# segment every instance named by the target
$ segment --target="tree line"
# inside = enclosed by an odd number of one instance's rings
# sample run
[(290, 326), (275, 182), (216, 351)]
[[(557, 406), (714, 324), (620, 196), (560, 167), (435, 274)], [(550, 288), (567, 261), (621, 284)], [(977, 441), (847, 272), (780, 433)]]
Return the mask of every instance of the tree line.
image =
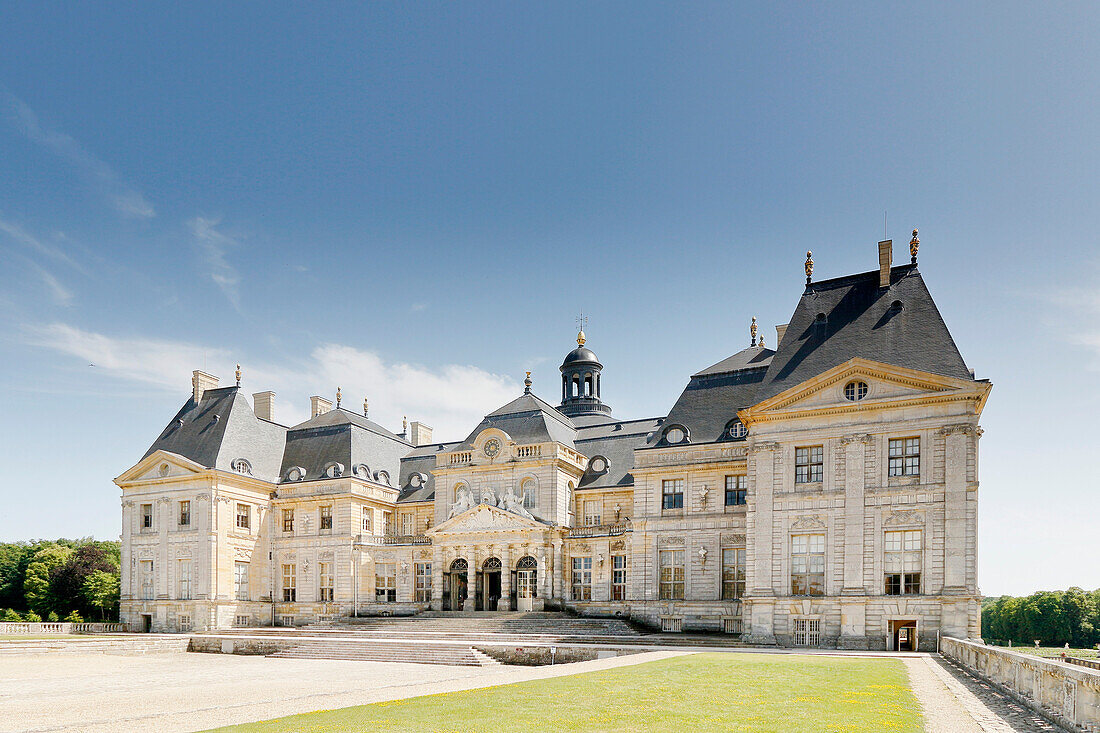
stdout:
[(64, 620), (78, 622), (87, 619), (109, 620), (118, 618), (121, 550), (119, 541), (100, 541), (84, 539), (33, 540), (0, 544), (0, 621), (51, 621)]
[(982, 636), (987, 642), (1032, 645), (1036, 639), (1044, 646), (1063, 646), (1068, 643), (1073, 648), (1090, 648), (1100, 643), (1100, 589), (1089, 592), (1075, 586), (1063, 591), (1040, 591), (1025, 597), (1003, 596), (984, 598), (982, 613)]

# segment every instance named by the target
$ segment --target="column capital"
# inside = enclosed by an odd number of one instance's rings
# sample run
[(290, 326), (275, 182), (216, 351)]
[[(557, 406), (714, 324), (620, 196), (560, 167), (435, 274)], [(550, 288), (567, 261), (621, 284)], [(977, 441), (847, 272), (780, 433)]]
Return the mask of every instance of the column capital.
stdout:
[(955, 434), (974, 435), (978, 435), (980, 430), (977, 426), (967, 423), (959, 424), (945, 426), (938, 431), (940, 435), (949, 436)]

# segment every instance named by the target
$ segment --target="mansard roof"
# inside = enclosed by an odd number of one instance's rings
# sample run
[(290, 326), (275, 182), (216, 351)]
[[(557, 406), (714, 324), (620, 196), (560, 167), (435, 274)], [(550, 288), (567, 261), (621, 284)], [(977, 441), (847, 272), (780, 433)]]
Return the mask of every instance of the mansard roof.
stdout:
[[(398, 503), (425, 501), (433, 501), (435, 494), (435, 479), (432, 471), (437, 466), (436, 453), (453, 450), (459, 446), (459, 441), (450, 443), (433, 443), (416, 447), (402, 458), (399, 482), (400, 493), (398, 499)], [(415, 473), (422, 474), (427, 480), (419, 487), (412, 486), (411, 479)]]
[(577, 429), (571, 420), (551, 405), (529, 391), (487, 415), (462, 443), (460, 447), (472, 447), (477, 436), (486, 428), (496, 428), (506, 433), (518, 444), (557, 442), (573, 447)]
[(657, 429), (663, 418), (647, 418), (647, 419), (601, 424), (579, 429), (575, 444), (576, 450), (591, 458), (602, 456), (607, 460), (608, 466), (605, 472), (597, 473), (588, 468), (578, 482), (577, 489), (589, 489), (632, 486), (634, 482), (631, 472), (634, 462), (634, 449), (644, 447), (648, 435)]
[(256, 417), (246, 399), (235, 386), (206, 391), (197, 403), (190, 397), (145, 454), (143, 458), (158, 450), (180, 455), (208, 468), (230, 471), (233, 460), (243, 458), (249, 462), (254, 477), (273, 482), (278, 480), (280, 464), (285, 442), (286, 428)]
[[(757, 347), (747, 348), (693, 375), (663, 425), (684, 425), (694, 444), (728, 439), (723, 432), (738, 411), (804, 382), (855, 357), (961, 379), (973, 379), (915, 264), (892, 267), (889, 287), (880, 288), (878, 270), (808, 284), (775, 351)], [(662, 445), (662, 435), (656, 432), (647, 443), (651, 447)]]
[(344, 468), (344, 475), (351, 475), (356, 465), (365, 464), (374, 476), (381, 469), (390, 476), (390, 485), (396, 487), (401, 467), (400, 460), (412, 448), (410, 443), (363, 416), (340, 407), (316, 416), (288, 430), (286, 434), (286, 445), (279, 476), (285, 476), (292, 466), (305, 469), (305, 480), (324, 478), (327, 467), (334, 463), (340, 463)]

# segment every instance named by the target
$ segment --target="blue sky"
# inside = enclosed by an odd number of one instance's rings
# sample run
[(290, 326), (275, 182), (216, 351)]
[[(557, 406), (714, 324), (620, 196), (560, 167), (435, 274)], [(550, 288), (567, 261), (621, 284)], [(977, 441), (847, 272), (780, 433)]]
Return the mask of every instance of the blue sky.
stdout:
[(813, 250), (819, 279), (876, 268), (885, 210), (898, 261), (913, 227), (920, 227), (922, 271), (969, 365), (996, 385), (983, 417), (980, 582), (989, 594), (1100, 583), (1096, 546), (1100, 259), (1097, 252), (1099, 11), (1094, 4), (662, 4), (314, 4), (297, 9), (260, 3), (6, 4), (0, 13), (0, 357), (3, 361), (0, 540), (65, 535), (118, 536), (117, 475), (136, 461), (189, 394), (189, 371), (204, 367), (228, 384), (239, 361), (246, 391), (277, 390), (276, 417), (286, 423), (305, 418), (310, 394), (333, 394), (338, 384), (353, 407), (369, 394), (374, 418), (396, 428), (403, 414), (433, 424), (440, 439), (460, 438), (487, 412), (518, 392), (526, 368), (544, 398), (557, 397), (557, 364), (572, 344), (578, 311), (588, 315), (590, 343), (605, 364), (604, 394), (620, 417), (665, 415), (692, 372), (744, 347), (751, 316), (767, 327), (787, 321), (802, 290), (804, 252)]

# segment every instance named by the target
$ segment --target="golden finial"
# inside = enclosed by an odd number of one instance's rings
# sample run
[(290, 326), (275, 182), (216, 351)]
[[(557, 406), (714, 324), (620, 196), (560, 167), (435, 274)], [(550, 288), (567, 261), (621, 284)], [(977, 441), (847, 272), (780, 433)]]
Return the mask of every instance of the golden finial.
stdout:
[(240, 387), (241, 379), (241, 365), (238, 363), (236, 366), (235, 376), (236, 382), (236, 386)]
[(586, 341), (586, 335), (584, 331), (580, 330), (577, 336), (577, 342), (578, 346), (583, 346)]
[(918, 251), (919, 247), (918, 230), (914, 229), (912, 233), (912, 238), (910, 242), (910, 246), (911, 260), (912, 264), (916, 264)]
[(759, 340), (759, 346), (762, 348), (766, 348), (764, 336), (761, 336)]
[(576, 318), (579, 330), (577, 337), (578, 346), (583, 346), (586, 341), (586, 336), (583, 329), (587, 326), (587, 318), (582, 313)]
[(369, 417), (369, 403), (368, 399), (364, 396), (363, 405), (363, 413), (364, 417)]
[(530, 394), (531, 392), (532, 381), (531, 378), (531, 371), (526, 371), (526, 377), (524, 381), (525, 389), (525, 394)]
[(342, 397), (342, 389), (338, 386), (336, 393), (336, 407), (339, 408), (341, 403)]
[(755, 347), (757, 344), (757, 328), (756, 317), (753, 315), (750, 327), (751, 342), (751, 346)]
[(806, 280), (807, 284), (811, 284), (814, 264), (811, 251), (807, 251), (805, 266)]

